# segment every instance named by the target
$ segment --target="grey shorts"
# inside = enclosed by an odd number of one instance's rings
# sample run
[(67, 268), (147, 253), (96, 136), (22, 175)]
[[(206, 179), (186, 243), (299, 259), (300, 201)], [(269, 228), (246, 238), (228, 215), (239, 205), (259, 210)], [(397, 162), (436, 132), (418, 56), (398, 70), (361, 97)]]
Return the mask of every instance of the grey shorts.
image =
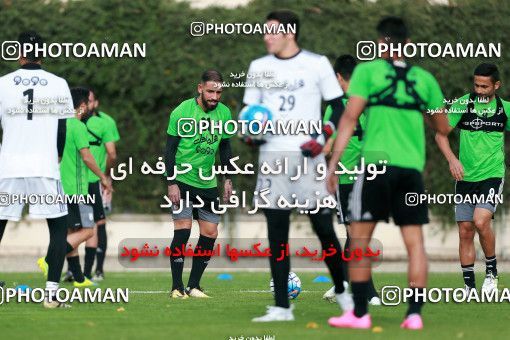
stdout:
[(455, 191), (456, 195), (461, 195), (469, 201), (455, 205), (455, 218), (457, 222), (466, 221), (473, 221), (473, 217), (475, 208), (480, 208), (488, 210), (494, 214), (496, 210), (498, 201), (495, 195), (501, 195), (504, 182), (502, 178), (491, 178), (476, 182), (472, 182), (460, 181), (456, 182)]
[[(212, 211), (211, 207), (212, 203), (216, 206), (219, 202), (219, 197), (217, 188), (212, 188), (204, 189), (191, 186), (181, 182), (177, 182), (183, 204), (182, 210), (172, 206), (172, 216), (173, 220), (188, 219), (203, 220), (211, 223), (218, 224), (221, 220), (220, 216)], [(199, 196), (204, 205), (202, 208), (193, 208), (192, 203), (199, 203), (195, 196)], [(190, 202), (186, 202), (186, 197), (188, 196)]]
[(192, 207), (183, 207), (182, 211), (178, 213), (174, 213), (172, 210), (172, 216), (174, 220), (185, 219), (190, 219), (203, 220), (215, 224), (219, 224), (220, 220), (220, 216), (219, 215), (201, 208), (195, 209)]
[(67, 221), (68, 228), (81, 228), (79, 227), (88, 228), (93, 228), (95, 224), (94, 219), (94, 211), (92, 206), (90, 205), (79, 203), (68, 203), (67, 206), (68, 210)]

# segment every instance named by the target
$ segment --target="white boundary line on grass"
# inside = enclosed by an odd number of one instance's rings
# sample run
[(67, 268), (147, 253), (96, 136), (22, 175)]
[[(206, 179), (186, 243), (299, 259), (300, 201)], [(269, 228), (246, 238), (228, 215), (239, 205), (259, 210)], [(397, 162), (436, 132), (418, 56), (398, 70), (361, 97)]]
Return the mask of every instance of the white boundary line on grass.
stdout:
[(170, 293), (170, 291), (139, 291), (131, 291), (130, 289), (129, 294), (159, 294)]
[[(171, 292), (169, 291), (157, 290), (149, 291), (151, 290), (146, 291), (142, 290), (131, 291), (130, 289), (129, 294), (166, 294)], [(269, 293), (272, 291), (268, 290), (239, 290), (238, 293)], [(322, 292), (324, 291), (314, 290), (302, 290), (301, 293), (309, 293)]]

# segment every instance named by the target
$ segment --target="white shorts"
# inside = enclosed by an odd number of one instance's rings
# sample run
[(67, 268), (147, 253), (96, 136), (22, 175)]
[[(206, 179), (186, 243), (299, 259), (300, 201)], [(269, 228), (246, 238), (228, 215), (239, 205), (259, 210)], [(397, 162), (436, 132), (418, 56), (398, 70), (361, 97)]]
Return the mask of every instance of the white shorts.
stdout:
[[(328, 193), (326, 185), (326, 180), (321, 172), (317, 171), (319, 165), (320, 171), (327, 171), (327, 165), (323, 153), (314, 158), (304, 157), (300, 151), (292, 152), (287, 152), (261, 151), (259, 155), (259, 164), (256, 189), (258, 193), (269, 190), (265, 196), (270, 205), (266, 208), (275, 209), (293, 209), (282, 207), (278, 204), (278, 200), (282, 197), (289, 202), (293, 203), (297, 200), (299, 204), (305, 204), (307, 198), (309, 202), (304, 208), (299, 206), (298, 210), (306, 210), (315, 209), (317, 201), (329, 196), (333, 200), (335, 198)], [(266, 175), (261, 173), (264, 162), (266, 162), (272, 169), (278, 170), (280, 164), (282, 169), (282, 174), (270, 174)], [(263, 199), (254, 194), (254, 203), (260, 206), (266, 202)], [(287, 168), (287, 174), (285, 174), (285, 168)], [(304, 170), (306, 166), (306, 175)]]
[(55, 201), (55, 197), (64, 197), (61, 181), (53, 178), (39, 177), (29, 177), (25, 178), (0, 178), (0, 219), (5, 220), (20, 221), (24, 205), (28, 203), (30, 205), (29, 212), (30, 217), (40, 219), (55, 218), (67, 215), (67, 204)]

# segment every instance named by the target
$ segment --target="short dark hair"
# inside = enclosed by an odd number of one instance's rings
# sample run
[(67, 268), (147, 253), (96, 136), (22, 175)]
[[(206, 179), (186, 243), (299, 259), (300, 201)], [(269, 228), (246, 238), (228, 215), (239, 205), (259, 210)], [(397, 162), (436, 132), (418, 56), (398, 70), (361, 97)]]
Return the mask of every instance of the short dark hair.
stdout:
[(41, 58), (36, 56), (36, 48), (34, 48), (38, 45), (41, 45), (41, 48), (44, 42), (42, 38), (37, 32), (33, 31), (26, 31), (21, 33), (18, 37), (18, 41), (20, 44), (23, 51), (23, 46), (27, 44), (34, 45), (34, 47), (31, 52), (22, 54), (22, 57), (26, 58), (29, 62), (36, 62), (40, 60), (41, 60)]
[(500, 76), (499, 71), (496, 65), (495, 64), (487, 63), (482, 63), (475, 68), (474, 72), (474, 76), (490, 76), (493, 82), (494, 83), (500, 80)]
[(82, 87), (73, 87), (75, 88), (71, 88), (71, 94), (73, 102), (73, 106), (76, 110), (82, 103), (88, 104), (89, 90), (88, 88)]
[(349, 80), (352, 74), (357, 63), (355, 58), (351, 55), (345, 54), (340, 56), (335, 60), (334, 67), (333, 66), (335, 73), (336, 73), (340, 74), (345, 80)]
[(378, 24), (376, 28), (380, 38), (389, 38), (394, 42), (405, 42), (405, 40), (409, 38), (409, 35), (407, 27), (403, 19), (399, 17), (389, 16), (382, 19)]
[(223, 82), (223, 78), (220, 72), (216, 70), (212, 69), (211, 69), (203, 72), (201, 78), (202, 83), (205, 83), (209, 81), (220, 82), (220, 83)]
[(300, 25), (299, 17), (293, 12), (289, 10), (277, 10), (269, 13), (266, 18), (267, 21), (274, 20), (285, 26), (285, 30), (291, 24), (295, 29), (295, 41), (298, 40)]
[(98, 96), (96, 90), (94, 88), (90, 87), (86, 87), (90, 93), (91, 92), (94, 96), (95, 100), (98, 100)]

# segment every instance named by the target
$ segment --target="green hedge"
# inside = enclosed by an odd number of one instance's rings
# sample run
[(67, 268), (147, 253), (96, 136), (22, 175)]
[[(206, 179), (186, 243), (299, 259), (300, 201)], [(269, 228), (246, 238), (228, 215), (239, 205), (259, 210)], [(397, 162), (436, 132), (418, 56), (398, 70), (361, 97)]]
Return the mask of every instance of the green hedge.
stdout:
[[(261, 22), (269, 11), (278, 8), (288, 8), (298, 12), (302, 21), (300, 43), (302, 47), (327, 56), (331, 59), (340, 54), (354, 53), (358, 41), (375, 39), (375, 24), (384, 15), (398, 15), (404, 17), (410, 25), (412, 40), (422, 42), (501, 42), (504, 49), (501, 60), (493, 60), (501, 68), (503, 81), (510, 78), (503, 62), (509, 55), (510, 3), (491, 0), (482, 2), (473, 0), (452, 1), (450, 6), (432, 6), (426, 1), (379, 1), (375, 2), (327, 0), (321, 1), (253, 1), (248, 6), (230, 10), (212, 7), (203, 10), (191, 9), (186, 3), (163, 0), (104, 1), (100, 0), (74, 1), (6, 1), (1, 3), (0, 20), (3, 24), (0, 33), (1, 40), (14, 40), (21, 30), (35, 29), (49, 42), (143, 42), (147, 44), (147, 57), (143, 59), (53, 59), (44, 61), (48, 70), (66, 78), (71, 86), (83, 84), (97, 89), (102, 109), (117, 119), (122, 138), (118, 148), (121, 163), (131, 155), (139, 165), (143, 160), (154, 161), (163, 153), (169, 111), (183, 100), (194, 95), (197, 81), (202, 71), (208, 68), (218, 68), (225, 75), (246, 70), (251, 60), (266, 53), (260, 36), (217, 36), (191, 37), (189, 30), (192, 21), (217, 22)], [(166, 187), (159, 178), (135, 174), (116, 185), (115, 206), (116, 212), (161, 212), (159, 204)], [(482, 59), (417, 59), (412, 62), (426, 68), (436, 75), (447, 98), (459, 97), (470, 90), (472, 70)], [(428, 160), (425, 172), (426, 185), (430, 193), (445, 193), (453, 191), (453, 183), (446, 164), (429, 132), (428, 137)], [(231, 88), (224, 91), (224, 102), (236, 113), (240, 109), (243, 90)], [(452, 206), (432, 206), (433, 211), (443, 218), (452, 219)], [(247, 160), (254, 160), (256, 155), (235, 140), (234, 151), (245, 155), (251, 153)], [(254, 178), (241, 178), (236, 180), (238, 187), (246, 189), (254, 185)], [(1, 75), (18, 67), (15, 62), (0, 64)], [(499, 94), (506, 99), (509, 94), (508, 87), (504, 85)], [(457, 146), (457, 136), (452, 136), (453, 146)]]

